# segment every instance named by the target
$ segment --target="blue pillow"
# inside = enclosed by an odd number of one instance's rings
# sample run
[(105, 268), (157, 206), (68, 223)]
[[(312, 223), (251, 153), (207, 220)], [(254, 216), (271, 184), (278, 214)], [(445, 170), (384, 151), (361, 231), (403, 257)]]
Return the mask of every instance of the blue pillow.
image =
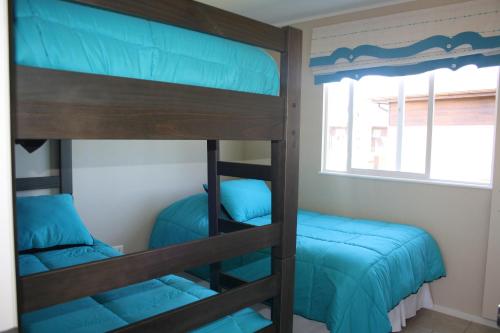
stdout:
[[(220, 196), (221, 204), (233, 220), (239, 222), (244, 222), (249, 220), (255, 218), (271, 214), (271, 193), (265, 182), (260, 180), (246, 179), (239, 180), (221, 181)], [(207, 186), (205, 183), (204, 187), (207, 191)]]
[(32, 249), (38, 249), (47, 248), (64, 245), (93, 245), (93, 238), (84, 225), (74, 206), (72, 196), (67, 194), (60, 195), (19, 197), (16, 199), (17, 221), (17, 230), (18, 250), (21, 251)]

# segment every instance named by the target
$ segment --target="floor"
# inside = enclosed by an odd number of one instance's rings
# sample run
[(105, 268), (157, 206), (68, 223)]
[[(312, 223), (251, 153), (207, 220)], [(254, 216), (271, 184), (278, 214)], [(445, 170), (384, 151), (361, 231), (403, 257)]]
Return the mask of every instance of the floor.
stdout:
[[(407, 320), (407, 327), (400, 333), (500, 333), (500, 329), (484, 326), (433, 311), (420, 309), (415, 317)], [(294, 315), (294, 328), (293, 333), (330, 333), (324, 324), (306, 319), (300, 316)], [(269, 318), (270, 313), (268, 308), (262, 305), (253, 307), (264, 316)]]
[(436, 312), (424, 309), (420, 309), (414, 318), (409, 319), (407, 322), (407, 326), (401, 333), (500, 333), (500, 329), (484, 326)]

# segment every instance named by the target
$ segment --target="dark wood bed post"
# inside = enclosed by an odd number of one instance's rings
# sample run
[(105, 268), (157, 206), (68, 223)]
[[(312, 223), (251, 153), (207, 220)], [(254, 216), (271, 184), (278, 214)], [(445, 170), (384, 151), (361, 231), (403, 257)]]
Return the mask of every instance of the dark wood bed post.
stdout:
[[(208, 188), (209, 232), (210, 237), (215, 236), (219, 234), (220, 199), (220, 177), (218, 171), (218, 164), (220, 156), (219, 147), (219, 140), (207, 140), (207, 171), (208, 173), (207, 178)], [(220, 277), (221, 263), (217, 262), (210, 265), (210, 288), (220, 293)]]
[(62, 193), (73, 194), (73, 187), (72, 164), (72, 140), (59, 140), (59, 164), (60, 192)]
[(302, 53), (302, 31), (291, 27), (286, 27), (286, 51), (281, 54), (281, 94), (285, 99), (285, 135), (283, 140), (276, 140), (272, 141), (271, 155), (272, 167), (272, 223), (282, 223), (281, 238), (281, 245), (272, 248), (272, 274), (280, 274), (280, 287), (279, 294), (273, 299), (272, 308), (272, 320), (277, 326), (277, 332), (292, 332), (293, 322), (293, 301), (295, 265), (296, 238), (298, 200), (298, 191), (300, 112), (300, 96)]
[[(287, 26), (284, 30), (286, 34), (286, 51), (281, 53), (281, 85), (280, 94), (285, 100), (284, 140), (272, 140), (271, 174), (272, 186), (272, 223), (282, 224), (280, 234), (281, 244), (272, 248), (271, 266), (273, 274), (279, 275), (279, 293), (272, 301), (272, 319), (276, 328), (276, 332), (291, 332), (293, 327), (293, 300), (295, 265), (296, 237), (298, 200), (299, 143), (301, 66), (302, 60), (302, 31)], [(207, 144), (207, 166), (208, 174), (209, 236), (217, 236), (220, 232), (220, 179), (219, 174), (228, 174), (219, 169), (219, 141), (209, 140)], [(233, 280), (233, 284), (239, 284), (233, 278), (221, 273), (221, 263), (210, 264), (210, 285), (213, 290), (221, 291), (221, 278)], [(255, 169), (254, 165), (248, 165), (246, 170)], [(241, 170), (235, 174), (242, 176)], [(226, 161), (221, 166), (229, 165)]]
[[(277, 274), (279, 281), (279, 294), (274, 297), (272, 301), (271, 318), (275, 326), (276, 332), (291, 332), (293, 327), (293, 297), (295, 277), (295, 261), (298, 197), (298, 189), (300, 125), (300, 93), (302, 62), (302, 31), (287, 26), (284, 30), (286, 37), (286, 51), (281, 53), (281, 79), (280, 96), (284, 98), (285, 117), (284, 126), (284, 138), (280, 140), (273, 140), (271, 144), (272, 215), (272, 223), (281, 225), (280, 236), (280, 245), (272, 247), (271, 262), (272, 274)], [(207, 149), (209, 232), (210, 237), (219, 235), (221, 231), (230, 232), (239, 229), (233, 224), (221, 224), (220, 216), (220, 175), (231, 175), (231, 166), (237, 167), (238, 163), (219, 162), (219, 140), (207, 140)], [(210, 288), (217, 291), (221, 291), (221, 281), (225, 287), (242, 284), (242, 282), (221, 272), (221, 262), (210, 264)], [(256, 176), (261, 171), (260, 179), (268, 179), (262, 170), (258, 170), (256, 165), (239, 166), (238, 170), (234, 170), (233, 175), (243, 177), (246, 171), (248, 176)]]

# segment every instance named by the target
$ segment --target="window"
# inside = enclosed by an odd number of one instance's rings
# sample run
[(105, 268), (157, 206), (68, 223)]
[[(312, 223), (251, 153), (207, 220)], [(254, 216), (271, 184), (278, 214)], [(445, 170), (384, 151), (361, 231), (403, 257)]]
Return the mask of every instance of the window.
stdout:
[(357, 81), (348, 79), (324, 85), (324, 130), (322, 171), (327, 172), (456, 183), (491, 185), (497, 107), (496, 102), (499, 80), (499, 67), (477, 68), (473, 66), (467, 66), (455, 71), (444, 69), (411, 76), (397, 77), (367, 76)]

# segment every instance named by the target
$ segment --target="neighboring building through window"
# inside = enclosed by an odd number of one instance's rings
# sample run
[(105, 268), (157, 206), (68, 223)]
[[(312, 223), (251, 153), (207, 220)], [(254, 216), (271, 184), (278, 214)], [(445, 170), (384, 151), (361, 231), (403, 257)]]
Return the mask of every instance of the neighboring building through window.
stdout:
[(487, 185), (491, 183), (497, 107), (496, 103), (499, 78), (499, 67), (479, 68), (468, 66), (455, 71), (444, 69), (417, 75), (397, 77), (368, 76), (356, 81), (346, 79), (339, 82), (325, 84), (324, 134), (322, 171), (366, 175)]

